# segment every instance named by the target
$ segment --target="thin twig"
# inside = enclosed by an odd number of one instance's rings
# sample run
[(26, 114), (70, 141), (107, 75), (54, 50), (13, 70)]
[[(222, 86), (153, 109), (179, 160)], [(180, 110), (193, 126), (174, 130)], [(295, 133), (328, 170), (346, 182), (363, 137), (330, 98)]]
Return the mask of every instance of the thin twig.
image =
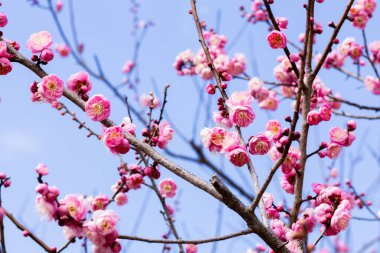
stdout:
[(141, 241), (149, 243), (153, 243), (174, 244), (203, 244), (212, 242), (221, 241), (237, 237), (244, 235), (252, 234), (253, 233), (252, 229), (246, 229), (239, 232), (226, 235), (218, 237), (214, 237), (206, 239), (192, 240), (178, 240), (158, 239), (154, 239), (139, 237), (137, 236), (119, 235), (118, 239), (125, 239), (130, 240)]

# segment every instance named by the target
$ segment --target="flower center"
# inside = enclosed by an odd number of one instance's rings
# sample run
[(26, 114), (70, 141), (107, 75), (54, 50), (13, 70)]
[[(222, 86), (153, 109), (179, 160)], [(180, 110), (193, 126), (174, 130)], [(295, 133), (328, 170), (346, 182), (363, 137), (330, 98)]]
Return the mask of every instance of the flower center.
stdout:
[(95, 114), (101, 114), (104, 110), (104, 108), (102, 104), (98, 103), (97, 103), (95, 104), (94, 104), (92, 108)]

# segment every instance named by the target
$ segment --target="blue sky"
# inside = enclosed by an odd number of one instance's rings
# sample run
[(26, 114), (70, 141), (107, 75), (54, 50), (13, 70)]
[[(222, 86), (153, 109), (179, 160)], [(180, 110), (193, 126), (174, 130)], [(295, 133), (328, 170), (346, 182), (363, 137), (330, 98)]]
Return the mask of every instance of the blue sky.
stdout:
[[(0, 79), (0, 116), (2, 120), (0, 127), (0, 169), (12, 177), (12, 187), (3, 191), (4, 206), (50, 245), (58, 247), (65, 242), (61, 230), (54, 224), (40, 219), (34, 207), (36, 176), (33, 168), (42, 161), (50, 168), (49, 183), (59, 187), (63, 195), (71, 193), (94, 194), (98, 193), (111, 194), (110, 186), (119, 178), (116, 169), (119, 160), (107, 151), (103, 144), (94, 138), (86, 138), (86, 132), (78, 130), (76, 124), (67, 116), (63, 117), (48, 105), (30, 103), (29, 84), (34, 80), (38, 81), (37, 77), (22, 67), (15, 64), (11, 74)], [(148, 32), (142, 46), (139, 61), (141, 83), (138, 90), (147, 93), (153, 89), (152, 78), (160, 91), (167, 83), (171, 84), (167, 112), (183, 133), (191, 137), (193, 117), (199, 93), (190, 77), (178, 77), (172, 67), (176, 54), (188, 48), (197, 51), (199, 47), (194, 22), (189, 14), (190, 2), (169, 0), (157, 1), (142, 0), (140, 18), (152, 20), (155, 24)], [(106, 75), (116, 85), (123, 77), (120, 71), (125, 61), (132, 58), (134, 44), (131, 36), (132, 24), (129, 1), (115, 0), (107, 4), (99, 1), (84, 0), (75, 2), (77, 25), (79, 40), (85, 43), (85, 59), (95, 69), (93, 58), (95, 54), (100, 58)], [(214, 236), (220, 207), (217, 202), (165, 170), (161, 170), (164, 177), (173, 177), (178, 181), (181, 191), (176, 219), (180, 235), (187, 240)], [(379, 166), (369, 152), (368, 147), (379, 149), (379, 134), (377, 122), (358, 121), (357, 135), (358, 139), (334, 165), (342, 170), (342, 179), (349, 177), (351, 159), (360, 154), (362, 159), (353, 172), (353, 183), (359, 191), (364, 191), (379, 174)], [(9, 17), (9, 24), (4, 30), (4, 37), (19, 41), (23, 54), (31, 56), (25, 48), (25, 43), (31, 33), (46, 30), (51, 32), (56, 43), (62, 41), (49, 13), (33, 7), (25, 0), (11, 1), (4, 0), (1, 9)], [(155, 238), (159, 238), (167, 229), (161, 217), (158, 200), (146, 188), (128, 194), (129, 202), (124, 208), (113, 207), (123, 216), (119, 229), (121, 234), (130, 234), (136, 221), (141, 221), (137, 235)], [(244, 52), (249, 62), (247, 72), (267, 80), (274, 80), (272, 73), (276, 58), (281, 52), (270, 49), (266, 42), (267, 27), (260, 23), (256, 26), (248, 25), (239, 40), (229, 53)], [(238, 9), (240, 4), (249, 6), (249, 0), (198, 1), (199, 17), (214, 27), (220, 14), (219, 30), (231, 40), (244, 25)], [(347, 79), (338, 72), (323, 70), (320, 76), (327, 85), (348, 99), (379, 106), (379, 99), (361, 87), (360, 83)], [(277, 1), (274, 9), (275, 15), (289, 17), (288, 37), (295, 41), (304, 26), (302, 0)], [(316, 39), (320, 43), (316, 50), (322, 51), (330, 33), (326, 23), (330, 20), (337, 20), (345, 6), (345, 1), (325, 1), (324, 5), (317, 5), (316, 19), (324, 24), (325, 34)], [(11, 223), (5, 222), (8, 252), (43, 252), (32, 240), (25, 238)], [(351, 221), (350, 244), (356, 249), (380, 232), (378, 224), (362, 223)], [(47, 72), (56, 74), (65, 80), (71, 74), (81, 70), (72, 58), (62, 59), (57, 55), (55, 60), (45, 68)], [(285, 101), (276, 113), (257, 112), (256, 123), (244, 132), (246, 137), (263, 130), (266, 119), (277, 117), (282, 118), (289, 112), (290, 104)], [(345, 126), (346, 119), (335, 117), (331, 121), (321, 126), (311, 128), (310, 136), (310, 150), (314, 150), (320, 141), (328, 139), (328, 128), (335, 125)], [(111, 118), (119, 122), (126, 114), (126, 109), (101, 82), (93, 80), (93, 94), (102, 93), (113, 101)], [(219, 243), (217, 252), (242, 252), (260, 240), (254, 236), (246, 236), (241, 239)], [(309, 163), (305, 192), (310, 191), (310, 182), (325, 174), (332, 161), (313, 158)], [(222, 234), (239, 231), (245, 224), (232, 212), (223, 207)], [(213, 157), (214, 162), (224, 168), (227, 173), (251, 192), (251, 186), (245, 184), (233, 166), (224, 166), (224, 158)], [(188, 170), (207, 180), (212, 176), (208, 169), (185, 161), (177, 161)], [(161, 250), (162, 246), (133, 242), (128, 252), (156, 252)], [(271, 165), (267, 158), (258, 158), (254, 163), (261, 179), (265, 176)], [(177, 136), (168, 147), (184, 154), (193, 155), (192, 151)], [(377, 40), (376, 26), (380, 21), (376, 12), (368, 27), (368, 41)], [(361, 43), (360, 32), (346, 23), (339, 38), (343, 40), (346, 36), (357, 36)], [(64, 0), (64, 10), (60, 17), (66, 29), (70, 33), (67, 4)], [(246, 88), (246, 82), (238, 80), (231, 83), (231, 89), (242, 90)], [(281, 199), (278, 174), (270, 188)], [(377, 211), (380, 203), (375, 189), (370, 196)], [(87, 118), (67, 101), (63, 100), (82, 120)], [(199, 246), (199, 252), (212, 252), (212, 244)], [(80, 252), (80, 243), (71, 246), (66, 252)], [(122, 87), (121, 92), (133, 97), (133, 92)], [(205, 125), (203, 113), (197, 131)], [(98, 132), (102, 131), (99, 125), (88, 122)], [(368, 216), (367, 211), (354, 212), (359, 216)], [(242, 169), (242, 176), (249, 179), (248, 172)], [(347, 112), (362, 113), (350, 108), (344, 108)], [(374, 236), (360, 232), (363, 228)], [(133, 157), (129, 154), (126, 161), (132, 161)], [(362, 73), (371, 73), (369, 68)], [(325, 239), (322, 244), (329, 245)], [(365, 142), (359, 141), (366, 136)]]

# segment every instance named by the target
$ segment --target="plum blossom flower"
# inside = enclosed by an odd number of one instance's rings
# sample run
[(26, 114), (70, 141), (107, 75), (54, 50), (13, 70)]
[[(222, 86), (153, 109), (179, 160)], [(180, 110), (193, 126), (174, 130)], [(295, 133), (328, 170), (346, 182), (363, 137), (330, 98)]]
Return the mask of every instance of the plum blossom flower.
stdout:
[(122, 192), (119, 192), (115, 197), (115, 201), (118, 206), (122, 206), (126, 204), (128, 202), (128, 198), (126, 194)]
[(348, 227), (349, 222), (351, 218), (350, 212), (351, 206), (348, 202), (348, 200), (343, 200), (339, 205), (335, 211), (334, 214), (331, 219), (331, 229), (338, 233), (344, 230)]
[(279, 31), (273, 31), (268, 35), (267, 40), (271, 48), (276, 49), (281, 48), (285, 48), (287, 43), (287, 40), (285, 34)]
[(173, 138), (174, 130), (173, 130), (168, 122), (162, 122), (161, 124), (160, 122), (159, 129), (158, 146), (159, 148), (164, 149), (167, 145), (172, 139)]
[(0, 57), (0, 75), (6, 75), (12, 71), (12, 64), (8, 59), (4, 57)]
[(231, 108), (230, 115), (230, 120), (235, 124), (240, 127), (246, 127), (250, 125), (252, 123), (256, 116), (251, 107), (252, 106), (234, 106)]
[(61, 205), (64, 205), (67, 210), (67, 211), (71, 218), (72, 218), (76, 221), (79, 222), (85, 218), (87, 210), (83, 202), (83, 198), (70, 194), (64, 197), (60, 202)]
[(67, 85), (68, 89), (72, 91), (77, 94), (83, 93), (82, 94), (88, 93), (91, 90), (92, 86), (92, 84), (90, 80), (89, 81), (89, 76), (87, 72), (81, 71), (71, 75), (70, 76), (67, 81)]
[(128, 176), (126, 181), (127, 185), (130, 189), (140, 189), (143, 182), (144, 181), (142, 175), (140, 174), (133, 174), (129, 176)]
[(263, 155), (267, 153), (270, 149), (272, 144), (271, 145), (271, 141), (268, 136), (264, 133), (258, 133), (257, 135), (249, 139), (249, 152), (254, 155)]
[(380, 80), (371, 76), (367, 76), (364, 81), (365, 87), (374, 94), (376, 95), (380, 95)]
[(284, 242), (287, 241), (286, 234), (289, 230), (286, 226), (284, 222), (280, 220), (276, 219), (272, 220), (271, 219), (270, 226), (274, 233), (280, 240)]
[(43, 196), (40, 195), (36, 197), (36, 207), (41, 216), (45, 217), (49, 221), (51, 221), (57, 209), (57, 205), (55, 201), (50, 201), (46, 200)]
[(321, 121), (321, 117), (319, 112), (315, 111), (310, 111), (307, 116), (307, 121), (309, 125), (318, 125)]
[(230, 162), (236, 166), (239, 167), (241, 167), (248, 163), (250, 159), (247, 151), (245, 147), (239, 146), (237, 146), (226, 154)]
[(98, 94), (93, 96), (86, 102), (85, 109), (86, 114), (94, 121), (102, 121), (108, 118), (110, 114), (110, 102), (104, 97), (103, 96)]
[(165, 179), (164, 179), (159, 183), (159, 187), (161, 195), (164, 198), (173, 198), (176, 194), (177, 186), (173, 179), (169, 178)]
[(6, 14), (2, 12), (0, 12), (0, 28), (1, 28), (5, 27), (8, 23), (8, 20)]
[(105, 129), (103, 136), (104, 141), (106, 145), (113, 154), (126, 154), (130, 149), (130, 145), (128, 140), (124, 138), (124, 136), (123, 129), (119, 126), (114, 126)]
[(69, 55), (71, 51), (70, 47), (64, 43), (59, 43), (61, 44), (56, 44), (54, 47), (54, 49), (58, 52), (60, 56), (65, 57)]
[(335, 128), (331, 128), (329, 132), (330, 140), (332, 142), (345, 147), (350, 146), (355, 139), (355, 135), (354, 135), (349, 131), (346, 130), (339, 127), (333, 127)]
[(160, 101), (159, 100), (156, 96), (152, 95), (149, 95), (143, 94), (140, 99), (140, 103), (145, 107), (150, 108), (156, 108), (160, 105)]
[(26, 47), (34, 53), (39, 53), (43, 51), (44, 49), (49, 48), (52, 44), (53, 43), (51, 34), (49, 32), (45, 31), (40, 31), (42, 32), (35, 33), (31, 35), (27, 42)]
[(227, 117), (228, 118), (224, 117), (223, 117), (221, 112), (214, 112), (213, 114), (213, 118), (214, 122), (218, 124), (227, 128), (231, 128), (233, 126), (233, 122)]
[(342, 149), (343, 148), (339, 145), (335, 143), (330, 143), (327, 147), (325, 154), (331, 159), (334, 159), (338, 157)]
[(230, 98), (226, 101), (226, 105), (229, 107), (230, 111), (230, 120), (235, 124), (240, 127), (246, 127), (250, 124), (252, 123), (255, 118), (255, 114), (252, 109), (251, 104), (254, 98), (251, 96), (250, 92), (246, 91), (241, 91), (243, 92), (236, 92), (232, 93)]
[(225, 136), (226, 136), (227, 132), (225, 129), (219, 127), (215, 127), (211, 129), (209, 128), (204, 128), (202, 129), (200, 134), (202, 143), (203, 143), (204, 147), (208, 148), (210, 152), (219, 152), (222, 150)]
[(122, 69), (122, 72), (125, 74), (129, 74), (131, 71), (135, 66), (134, 62), (132, 61), (127, 61), (124, 65)]
[(57, 76), (53, 74), (46, 76), (41, 79), (39, 91), (44, 98), (48, 101), (54, 101), (59, 98), (63, 95), (63, 88), (64, 84), (62, 80)]
[(266, 124), (266, 131), (270, 133), (273, 139), (275, 140), (280, 138), (282, 133), (282, 128), (280, 122), (277, 120), (269, 120)]
[(331, 106), (325, 103), (320, 106), (319, 111), (320, 119), (324, 121), (329, 121), (331, 118), (332, 113)]
[(96, 232), (102, 235), (106, 235), (110, 234), (114, 231), (116, 230), (116, 224), (119, 220), (120, 219), (117, 213), (112, 210), (98, 210), (93, 213), (92, 221), (89, 221), (94, 224), (94, 228)]
[(197, 245), (193, 244), (186, 244), (185, 249), (186, 247), (186, 253), (197, 253), (198, 250)]
[(93, 198), (91, 202), (91, 209), (92, 211), (101, 210), (105, 210), (108, 204), (109, 204), (109, 200), (108, 196), (101, 194)]

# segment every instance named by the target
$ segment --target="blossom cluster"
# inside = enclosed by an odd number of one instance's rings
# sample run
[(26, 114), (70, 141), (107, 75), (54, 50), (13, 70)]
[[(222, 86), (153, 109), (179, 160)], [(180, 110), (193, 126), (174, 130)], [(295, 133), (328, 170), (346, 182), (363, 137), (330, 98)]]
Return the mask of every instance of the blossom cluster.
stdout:
[(46, 31), (40, 31), (42, 32), (35, 33), (31, 35), (26, 44), (26, 47), (34, 54), (31, 60), (41, 63), (45, 64), (51, 61), (54, 57), (54, 53), (52, 49), (50, 47), (53, 43), (52, 37), (50, 33)]
[[(39, 164), (36, 169), (39, 183), (34, 190), (39, 194), (36, 198), (36, 206), (39, 213), (50, 221), (54, 219), (59, 226), (63, 227), (64, 234), (66, 239), (70, 240), (76, 237), (86, 237), (94, 244), (93, 248), (93, 252), (104, 253), (117, 253), (121, 251), (121, 246), (118, 240), (118, 232), (116, 228), (119, 217), (113, 210), (106, 210), (110, 202), (107, 196), (103, 195), (99, 195), (95, 197), (87, 197), (80, 195), (68, 194), (59, 200), (60, 192), (56, 186), (50, 186), (41, 179), (48, 174), (48, 168), (43, 164)], [(86, 217), (92, 212), (92, 218)]]
[(253, 24), (255, 24), (258, 22), (263, 21), (261, 22), (266, 22), (269, 20), (267, 11), (262, 0), (253, 0), (251, 3), (250, 9), (248, 10), (245, 9), (244, 6), (240, 6), (241, 15), (242, 17), (247, 19), (247, 21)]
[[(11, 55), (10, 56), (7, 52), (7, 42), (9, 43), (13, 43), (9, 41), (0, 41), (0, 75), (5, 75), (12, 71), (12, 65), (9, 59)], [(0, 12), (0, 28), (4, 28), (8, 23), (8, 19), (5, 13), (4, 12)], [(15, 47), (18, 51), (19, 47), (18, 43), (14, 42)]]
[[(280, 212), (284, 213), (284, 218), (287, 218), (289, 213), (285, 211), (282, 204), (275, 205), (273, 195), (268, 193), (263, 194), (264, 206), (266, 210), (268, 218), (271, 219), (270, 223), (270, 227), (278, 238), (284, 242), (289, 242), (286, 247), (293, 253), (303, 252), (301, 246), (301, 240), (311, 233), (317, 224), (318, 222), (321, 226), (320, 231), (325, 231), (325, 236), (331, 236), (336, 235), (347, 228), (351, 217), (350, 211), (354, 206), (352, 194), (347, 193), (337, 186), (330, 185), (314, 184), (312, 186), (315, 197), (308, 197), (308, 201), (310, 201), (310, 207), (303, 210), (299, 219), (289, 228), (286, 226), (285, 222), (280, 219)], [(260, 250), (256, 248), (256, 252), (260, 252)]]
[(376, 1), (374, 0), (358, 0), (355, 5), (352, 6), (349, 13), (350, 14), (353, 21), (352, 23), (354, 27), (361, 29), (363, 29), (366, 27), (367, 23), (372, 16), (376, 8)]
[[(212, 60), (216, 70), (221, 76), (224, 81), (228, 81), (231, 80), (232, 76), (237, 76), (243, 73), (246, 67), (246, 60), (244, 55), (240, 53), (235, 54), (235, 56), (231, 58), (226, 54), (225, 47), (227, 43), (227, 39), (224, 35), (220, 35), (211, 30), (209, 31), (204, 31), (204, 37), (207, 43)], [(173, 65), (179, 75), (198, 75), (205, 80), (209, 80), (213, 78), (213, 74), (212, 72), (205, 54), (202, 48), (196, 54), (192, 53), (189, 49), (178, 54)]]

